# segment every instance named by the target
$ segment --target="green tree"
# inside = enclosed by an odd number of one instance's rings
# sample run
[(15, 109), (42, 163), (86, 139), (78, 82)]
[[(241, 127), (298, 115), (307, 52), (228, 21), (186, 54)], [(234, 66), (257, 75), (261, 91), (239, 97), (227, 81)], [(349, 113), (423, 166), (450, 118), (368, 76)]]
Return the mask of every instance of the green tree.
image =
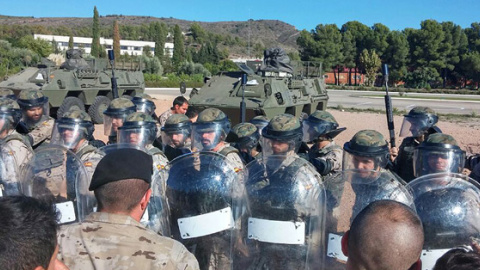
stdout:
[(374, 49), (375, 51), (381, 59), (385, 59), (383, 57), (384, 52), (387, 50), (388, 45), (387, 38), (390, 31), (388, 27), (380, 23), (375, 23), (372, 28), (373, 32), (372, 39), (372, 45), (371, 49)]
[(74, 47), (74, 43), (73, 34), (71, 34), (69, 38), (68, 47), (68, 49), (73, 49)]
[(342, 51), (343, 59), (342, 64), (346, 67), (347, 67), (349, 71), (348, 78), (348, 84), (352, 86), (351, 77), (351, 70), (355, 67), (356, 53), (356, 48), (355, 41), (350, 31), (345, 31), (347, 32), (342, 33)]
[(364, 49), (370, 50), (372, 48), (373, 30), (369, 27), (357, 21), (350, 21), (341, 26), (341, 33), (350, 32), (355, 42), (356, 49), (355, 66), (355, 86), (357, 83), (357, 71), (360, 65), (360, 61), (359, 57)]
[(159, 59), (163, 58), (165, 53), (164, 50), (166, 39), (168, 33), (168, 29), (166, 25), (167, 24), (156, 22), (155, 27), (155, 40), (154, 38), (155, 44), (155, 57), (156, 55)]
[(172, 63), (175, 68), (180, 66), (185, 60), (185, 52), (184, 41), (184, 37), (180, 28), (178, 25), (175, 25), (174, 30), (174, 46), (172, 59)]
[(120, 57), (121, 56), (120, 43), (121, 38), (119, 28), (118, 21), (116, 20), (114, 21), (113, 30), (113, 48), (114, 54), (116, 57)]
[(143, 55), (147, 56), (148, 57), (152, 57), (152, 51), (150, 46), (148, 45), (147, 45), (143, 47), (142, 51)]
[(392, 31), (387, 35), (387, 40), (388, 46), (384, 54), (383, 59), (385, 63), (389, 65), (389, 81), (395, 84), (403, 79), (407, 72), (407, 68), (409, 48), (407, 38), (405, 33), (398, 31)]
[(205, 31), (198, 23), (195, 22), (190, 26), (189, 31), (190, 31), (193, 38), (197, 43), (202, 43), (204, 42), (207, 35)]
[(94, 57), (99, 57), (101, 48), (100, 43), (100, 38), (99, 19), (99, 14), (97, 9), (95, 5), (94, 10), (94, 12), (92, 28), (92, 36), (91, 55)]
[(468, 47), (469, 51), (475, 51), (480, 52), (480, 23), (476, 22), (471, 24), (471, 27), (465, 29), (465, 33), (467, 37), (468, 41)]
[(30, 35), (29, 35), (22, 37), (18, 42), (18, 47), (25, 48), (26, 48), (41, 56), (42, 57), (46, 57), (53, 52), (52, 44), (49, 42), (45, 40), (41, 39), (34, 39), (34, 37)]
[(468, 49), (468, 40), (467, 36), (460, 26), (456, 25), (451, 22), (443, 22), (441, 23), (444, 34), (444, 39), (441, 45), (440, 50), (445, 63), (445, 67), (441, 72), (443, 80), (443, 87), (446, 88), (446, 83), (448, 79), (456, 81), (460, 79), (456, 76), (457, 72), (452, 72), (456, 69), (458, 72), (461, 68), (459, 65), (462, 55), (465, 55)]
[(375, 81), (377, 73), (381, 65), (381, 61), (379, 56), (376, 54), (375, 50), (368, 51), (367, 49), (364, 49), (361, 54), (359, 58), (360, 63), (361, 65), (364, 69), (366, 73), (366, 83), (364, 83), (368, 86), (372, 86)]

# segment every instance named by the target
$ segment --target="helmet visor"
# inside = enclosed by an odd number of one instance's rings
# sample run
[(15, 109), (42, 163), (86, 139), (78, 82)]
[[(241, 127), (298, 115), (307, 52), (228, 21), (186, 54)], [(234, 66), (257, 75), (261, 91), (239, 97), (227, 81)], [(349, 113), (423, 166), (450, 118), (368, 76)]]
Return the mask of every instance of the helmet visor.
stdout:
[(414, 173), (415, 177), (419, 177), (425, 175), (435, 173), (445, 172), (458, 173), (462, 173), (464, 165), (465, 159), (465, 152), (459, 149), (438, 149), (418, 148), (414, 150)]
[(86, 138), (88, 133), (87, 129), (79, 124), (68, 124), (62, 123), (57, 121), (52, 132), (52, 136), (51, 143), (54, 144), (63, 146), (69, 149), (74, 149), (78, 144), (81, 140)]
[(184, 128), (179, 128), (175, 130), (162, 131), (162, 141), (164, 145), (168, 145), (174, 148), (180, 148), (185, 146), (190, 139), (190, 132), (188, 129)]
[(118, 133), (118, 128), (123, 126), (123, 122), (124, 123), (127, 116), (127, 114), (123, 114), (109, 115), (104, 114), (104, 135), (109, 136), (114, 136)]
[(117, 137), (118, 143), (125, 143), (130, 144), (137, 145), (141, 147), (152, 144), (156, 134), (155, 134), (154, 130), (149, 129), (145, 127), (133, 127), (135, 128), (129, 127), (127, 128), (124, 126), (118, 129)]
[(383, 154), (375, 155), (363, 156), (359, 155), (355, 155), (344, 150), (343, 153), (343, 160), (342, 162), (343, 170), (378, 170), (381, 168), (385, 168), (388, 162), (388, 155)]
[(197, 151), (212, 151), (219, 143), (225, 139), (226, 135), (224, 133), (222, 125), (218, 123), (213, 122), (203, 123), (196, 122), (192, 127), (192, 150)]
[(424, 115), (425, 116), (418, 116), (414, 117), (410, 116), (405, 116), (402, 125), (399, 136), (402, 137), (416, 137), (420, 136), (426, 132), (431, 125), (433, 124), (429, 123), (429, 119), (428, 116)]
[(266, 158), (272, 155), (291, 155), (298, 152), (298, 151), (300, 147), (301, 141), (297, 140), (280, 140), (263, 137), (262, 136), (261, 143), (263, 156)]
[(40, 122), (42, 119), (42, 117), (48, 117), (49, 115), (49, 103), (47, 102), (43, 104), (39, 104), (39, 106), (35, 106), (23, 108), (22, 111), (22, 119), (25, 123), (34, 124)]

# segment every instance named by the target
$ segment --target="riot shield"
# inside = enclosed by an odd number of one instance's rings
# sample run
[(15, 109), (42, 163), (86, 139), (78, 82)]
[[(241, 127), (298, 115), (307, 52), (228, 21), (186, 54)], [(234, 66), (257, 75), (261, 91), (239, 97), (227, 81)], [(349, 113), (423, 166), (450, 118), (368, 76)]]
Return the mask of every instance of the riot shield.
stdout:
[(5, 196), (17, 195), (20, 194), (19, 186), (20, 174), (19, 168), (16, 163), (15, 159), (5, 144), (0, 144), (0, 197)]
[(248, 252), (238, 269), (323, 269), (325, 211), (326, 201), (325, 192), (321, 177), (309, 162), (297, 156), (278, 156), (274, 155), (266, 158), (255, 160), (247, 165), (248, 177), (246, 184), (248, 203), (251, 214), (244, 220), (247, 225), (242, 228), (242, 233), (248, 248)]
[(471, 237), (480, 238), (480, 185), (474, 180), (462, 174), (446, 173), (440, 173), (436, 174), (431, 174), (420, 177), (407, 184), (413, 191), (417, 212), (422, 221), (425, 235), (424, 249), (421, 256), (422, 262), (422, 269), (432, 269), (435, 264), (436, 260), (450, 249), (462, 245), (471, 245)]
[(58, 145), (47, 145), (36, 150), (34, 158), (26, 165), (21, 182), (21, 190), (24, 195), (50, 200), (56, 205), (57, 210), (60, 214), (59, 224), (62, 224), (83, 221), (87, 214), (91, 212), (96, 205), (96, 201), (92, 192), (88, 191), (90, 180), (82, 163), (74, 153), (66, 148)]
[(412, 193), (402, 180), (386, 170), (377, 171), (359, 170), (345, 170), (331, 177), (325, 184), (326, 188), (327, 204), (326, 227), (327, 246), (326, 269), (345, 269), (345, 264), (347, 259), (344, 255), (341, 248), (341, 239), (344, 233), (350, 229), (351, 223), (358, 213), (372, 202), (379, 200), (392, 200), (400, 202), (410, 207), (415, 210)]
[[(158, 164), (155, 164), (155, 157), (154, 159), (152, 180), (151, 184), (152, 192), (148, 206), (140, 221), (144, 225), (150, 229), (165, 236), (170, 236), (170, 231), (168, 219), (167, 205), (165, 195), (165, 180), (167, 175), (165, 170), (158, 170)], [(124, 143), (113, 144), (107, 145), (96, 150), (97, 155), (92, 155), (91, 158), (84, 162), (84, 164), (89, 164), (94, 171), (101, 159), (107, 154), (115, 150), (129, 148), (131, 148), (146, 152), (146, 149), (136, 145)]]
[(169, 205), (171, 231), (174, 238), (182, 243), (196, 256), (201, 269), (231, 269), (235, 263), (233, 259), (233, 250), (237, 248), (241, 249), (242, 242), (240, 236), (241, 218), (246, 212), (245, 203), (245, 193), (242, 184), (246, 175), (245, 168), (237, 168), (223, 155), (212, 152), (196, 152), (183, 155), (173, 160), (169, 165), (169, 173), (167, 183), (166, 193)]

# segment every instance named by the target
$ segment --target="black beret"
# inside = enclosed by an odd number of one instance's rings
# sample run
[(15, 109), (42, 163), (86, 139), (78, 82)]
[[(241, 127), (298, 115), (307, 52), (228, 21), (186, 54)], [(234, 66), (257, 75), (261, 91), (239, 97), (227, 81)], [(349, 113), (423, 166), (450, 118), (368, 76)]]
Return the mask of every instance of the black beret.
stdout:
[(105, 184), (116, 181), (130, 179), (140, 179), (150, 184), (153, 171), (153, 160), (151, 155), (139, 150), (131, 148), (126, 148), (122, 149), (117, 149), (109, 153), (102, 158), (98, 164), (93, 175), (89, 190), (92, 191)]

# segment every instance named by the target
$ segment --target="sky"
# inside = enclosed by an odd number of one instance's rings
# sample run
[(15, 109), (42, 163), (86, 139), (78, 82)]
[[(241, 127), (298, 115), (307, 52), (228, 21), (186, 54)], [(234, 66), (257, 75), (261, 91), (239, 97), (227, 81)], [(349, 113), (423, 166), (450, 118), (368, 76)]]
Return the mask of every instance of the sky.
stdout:
[(130, 15), (172, 18), (204, 22), (260, 20), (260, 19), (279, 20), (295, 26), (299, 30), (312, 30), (319, 24), (336, 24), (339, 28), (346, 22), (355, 20), (372, 27), (374, 23), (381, 23), (393, 30), (402, 30), (406, 28), (420, 28), (420, 22), (427, 19), (433, 19), (440, 22), (449, 21), (459, 25), (463, 28), (469, 27), (472, 22), (480, 22), (480, 0), (398, 0), (394, 1), (366, 0), (326, 0), (279, 0), (275, 1), (267, 0), (247, 0), (243, 1), (227, 0), (206, 0), (202, 1), (188, 0), (171, 0), (167, 1), (159, 0), (144, 1), (106, 0), (99, 1), (85, 0), (68, 1), (64, 0), (0, 0), (0, 15), (44, 17), (93, 17), (93, 7), (97, 6), (100, 15)]

